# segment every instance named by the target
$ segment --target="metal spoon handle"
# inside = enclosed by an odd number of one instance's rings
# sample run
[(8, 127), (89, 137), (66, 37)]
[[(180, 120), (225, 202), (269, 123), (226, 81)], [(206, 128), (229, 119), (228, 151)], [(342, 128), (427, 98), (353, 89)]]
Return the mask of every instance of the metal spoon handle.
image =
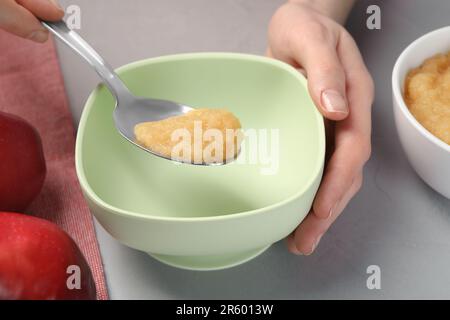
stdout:
[(117, 100), (121, 97), (126, 97), (131, 95), (131, 93), (122, 81), (114, 71), (108, 64), (86, 41), (74, 31), (68, 28), (65, 22), (61, 20), (56, 22), (42, 21), (40, 22), (58, 38), (88, 62), (96, 71), (113, 94)]

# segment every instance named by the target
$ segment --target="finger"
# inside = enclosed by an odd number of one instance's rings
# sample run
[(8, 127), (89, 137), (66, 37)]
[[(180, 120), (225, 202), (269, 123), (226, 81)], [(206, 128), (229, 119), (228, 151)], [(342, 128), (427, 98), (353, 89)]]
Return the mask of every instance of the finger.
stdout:
[(16, 0), (18, 4), (22, 6), (27, 9), (38, 18), (43, 20), (56, 21), (62, 19), (64, 16), (64, 11), (60, 5), (58, 4), (57, 0)]
[(335, 35), (329, 35), (327, 31), (321, 29), (324, 27), (317, 27), (317, 32), (311, 32), (307, 36), (303, 36), (296, 41), (294, 41), (293, 52), (295, 59), (306, 71), (308, 79), (308, 86), (312, 98), (321, 113), (327, 118), (333, 120), (340, 120), (344, 119), (348, 116), (349, 112), (348, 104), (346, 94), (346, 80), (345, 73), (337, 53), (336, 48), (338, 40)]
[(360, 135), (367, 140), (370, 140), (371, 130), (371, 110), (374, 97), (374, 84), (371, 76), (367, 69), (360, 52), (353, 38), (345, 31), (340, 37), (340, 42), (338, 48), (338, 54), (342, 62), (346, 74), (347, 86), (347, 94), (351, 111), (355, 116), (350, 118), (344, 123), (340, 124), (343, 131), (352, 134), (356, 134)]
[(0, 28), (19, 36), (38, 42), (43, 42), (47, 40), (48, 36), (48, 32), (40, 23), (32, 13), (12, 0), (0, 1)]
[(321, 186), (313, 204), (313, 209), (316, 216), (323, 219), (327, 219), (333, 212), (343, 196), (351, 185), (356, 174), (360, 172), (370, 156), (371, 150), (371, 106), (373, 99), (373, 83), (365, 67), (356, 45), (347, 43), (345, 53), (347, 56), (342, 58), (346, 72), (348, 84), (348, 96), (351, 112), (348, 118), (335, 124), (335, 150), (327, 166)]
[(370, 140), (361, 139), (359, 136), (350, 136), (346, 139), (337, 139), (342, 141), (336, 144), (335, 150), (328, 164), (320, 187), (313, 203), (313, 211), (317, 218), (322, 219), (328, 219), (334, 212), (344, 196), (352, 185), (357, 175), (362, 169), (369, 156)]
[(295, 254), (309, 255), (312, 254), (317, 247), (323, 235), (340, 215), (349, 202), (359, 190), (362, 184), (362, 174), (359, 174), (355, 179), (351, 187), (342, 199), (337, 209), (330, 218), (325, 220), (319, 218), (312, 212), (310, 212), (303, 222), (299, 226), (287, 239), (289, 251)]

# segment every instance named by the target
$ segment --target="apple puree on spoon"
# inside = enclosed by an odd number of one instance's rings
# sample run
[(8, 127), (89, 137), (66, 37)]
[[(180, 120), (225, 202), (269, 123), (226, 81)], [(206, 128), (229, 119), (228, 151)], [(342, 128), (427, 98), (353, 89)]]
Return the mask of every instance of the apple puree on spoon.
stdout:
[(197, 109), (191, 111), (184, 115), (171, 117), (160, 121), (144, 122), (136, 125), (134, 130), (137, 143), (167, 158), (179, 161), (197, 164), (225, 163), (234, 160), (239, 153), (241, 138), (241, 125), (239, 120), (229, 111), (222, 109)]

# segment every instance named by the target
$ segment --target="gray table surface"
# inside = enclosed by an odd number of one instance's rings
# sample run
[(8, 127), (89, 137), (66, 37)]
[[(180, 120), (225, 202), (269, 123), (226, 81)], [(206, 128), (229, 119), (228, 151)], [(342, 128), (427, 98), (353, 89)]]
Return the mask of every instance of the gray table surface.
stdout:
[[(211, 272), (196, 272), (179, 270), (159, 263), (145, 254), (121, 245), (106, 233), (100, 225), (96, 226), (111, 299), (329, 299), (450, 298), (450, 201), (435, 193), (420, 180), (408, 163), (397, 138), (392, 113), (390, 75), (395, 60), (405, 46), (420, 35), (448, 24), (449, 0), (400, 0), (368, 1), (360, 0), (351, 16), (348, 25), (359, 45), (377, 86), (373, 117), (373, 156), (366, 168), (364, 187), (324, 237), (316, 253), (309, 257), (298, 257), (288, 253), (283, 242), (279, 243), (251, 262), (228, 270)], [(267, 24), (272, 13), (283, 2), (279, 0), (177, 0), (134, 0), (130, 1), (110, 0), (61, 0), (64, 6), (75, 4), (81, 7), (81, 34), (115, 67), (139, 59), (173, 53), (203, 51), (229, 51), (262, 54), (265, 48)], [(61, 64), (75, 122), (79, 119), (82, 107), (89, 93), (98, 81), (96, 74), (69, 50), (59, 45)], [(378, 4), (382, 10), (382, 30), (368, 31), (365, 26), (365, 10), (369, 4)], [(366, 285), (368, 265), (378, 265), (381, 269), (381, 290), (369, 290)]]

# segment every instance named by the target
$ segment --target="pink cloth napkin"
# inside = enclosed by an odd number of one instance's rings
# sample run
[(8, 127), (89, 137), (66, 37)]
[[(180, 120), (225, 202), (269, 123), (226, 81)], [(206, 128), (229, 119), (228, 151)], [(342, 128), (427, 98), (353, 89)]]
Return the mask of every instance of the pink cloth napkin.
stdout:
[(77, 243), (89, 263), (95, 280), (97, 291), (97, 298), (103, 300), (108, 299), (108, 295), (102, 262), (92, 217), (82, 195), (75, 171), (74, 156), (75, 133), (53, 40), (52, 38), (44, 44), (37, 44), (14, 36), (0, 30), (0, 110), (20, 116), (32, 124), (39, 132), (42, 138), (47, 166), (47, 176), (42, 192), (27, 211), (28, 213), (53, 221), (68, 233)]

